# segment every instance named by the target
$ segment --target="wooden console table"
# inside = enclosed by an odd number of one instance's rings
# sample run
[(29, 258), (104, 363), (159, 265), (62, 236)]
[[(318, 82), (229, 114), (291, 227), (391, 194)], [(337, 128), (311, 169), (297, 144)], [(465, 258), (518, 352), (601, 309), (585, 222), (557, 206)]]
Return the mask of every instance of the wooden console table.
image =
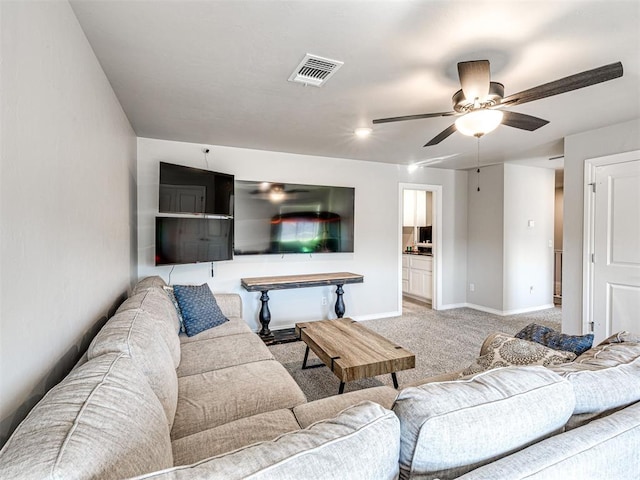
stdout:
[(294, 275), (260, 277), (242, 278), (241, 283), (242, 287), (251, 292), (256, 291), (262, 292), (260, 299), (262, 303), (259, 315), (259, 320), (262, 326), (259, 334), (264, 337), (271, 336), (271, 332), (268, 327), (271, 317), (268, 305), (269, 298), (268, 291), (273, 290), (335, 285), (337, 297), (335, 307), (335, 311), (338, 318), (342, 318), (345, 312), (345, 307), (343, 299), (343, 285), (351, 283), (363, 283), (364, 279), (363, 275), (346, 272), (331, 273)]

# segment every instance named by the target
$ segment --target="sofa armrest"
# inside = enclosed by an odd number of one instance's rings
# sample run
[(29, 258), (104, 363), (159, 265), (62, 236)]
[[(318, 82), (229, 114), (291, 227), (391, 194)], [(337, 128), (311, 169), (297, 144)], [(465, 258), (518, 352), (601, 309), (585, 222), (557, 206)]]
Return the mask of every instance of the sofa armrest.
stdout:
[(240, 295), (235, 293), (215, 293), (214, 296), (223, 314), (227, 317), (237, 317), (242, 318), (242, 300)]

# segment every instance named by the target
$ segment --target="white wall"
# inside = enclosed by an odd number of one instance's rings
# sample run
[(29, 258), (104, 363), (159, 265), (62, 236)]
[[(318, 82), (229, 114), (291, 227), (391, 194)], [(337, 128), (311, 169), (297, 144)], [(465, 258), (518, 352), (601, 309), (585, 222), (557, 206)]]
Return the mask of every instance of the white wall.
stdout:
[(69, 5), (65, 2), (0, 2), (2, 41), (1, 137), (2, 141), (0, 239), (1, 244), (0, 345), (0, 445), (48, 389), (60, 381), (76, 361), (115, 303), (129, 288), (136, 263), (135, 236), (136, 146), (134, 134)]
[(480, 191), (477, 191), (478, 181), (476, 170), (470, 171), (466, 188), (468, 192), (468, 241), (467, 284), (473, 284), (474, 291), (467, 290), (467, 302), (472, 306), (498, 313), (503, 311), (503, 304), (504, 220), (504, 165), (500, 164), (481, 168), (480, 177)]
[[(342, 254), (236, 256), (233, 261), (215, 263), (215, 277), (210, 276), (211, 264), (179, 265), (172, 270), (171, 283), (208, 283), (214, 292), (237, 292), (243, 296), (244, 320), (254, 329), (258, 329), (259, 294), (244, 291), (240, 286), (240, 279), (246, 277), (342, 271), (364, 274), (364, 283), (344, 286), (346, 315), (361, 319), (398, 315), (401, 307), (398, 302), (399, 272), (401, 245), (398, 217), (398, 183), (407, 179), (406, 169), (395, 165), (226, 147), (212, 146), (208, 159), (211, 170), (234, 174), (237, 180), (256, 180), (355, 187), (355, 252)], [(169, 280), (170, 266), (154, 267), (154, 220), (158, 210), (158, 162), (163, 161), (206, 169), (202, 146), (198, 144), (138, 138), (139, 277), (158, 274)], [(443, 296), (445, 303), (463, 303), (464, 277), (457, 276), (457, 272), (464, 271), (466, 232), (458, 232), (461, 216), (466, 224), (466, 192), (457, 187), (461, 180), (466, 184), (466, 173), (437, 170), (421, 173), (426, 183), (444, 184), (445, 208), (444, 234), (446, 239), (444, 268), (445, 276)], [(295, 322), (334, 317), (335, 287), (317, 287), (301, 289), (269, 292), (272, 318), (270, 328), (276, 329), (292, 326)], [(321, 305), (322, 296), (329, 299), (329, 305)]]
[(564, 197), (563, 187), (556, 187), (555, 190), (554, 213), (554, 250), (563, 250), (563, 232), (564, 218), (563, 211), (564, 201), (563, 197)]
[(551, 169), (504, 164), (504, 288), (503, 311), (510, 313), (553, 307), (553, 245), (554, 223), (555, 171)]
[(563, 280), (562, 321), (563, 331), (569, 334), (579, 334), (583, 333), (583, 236), (584, 198), (584, 163), (587, 159), (640, 149), (640, 118), (596, 130), (565, 137), (564, 182)]
[[(477, 191), (478, 180), (476, 171), (470, 171), (468, 182), (468, 241), (467, 284), (473, 284), (475, 291), (467, 291), (467, 302), (471, 307), (502, 315), (553, 307), (553, 247), (548, 244), (553, 238), (554, 170), (510, 164), (500, 164), (481, 168), (480, 176), (480, 191)], [(534, 227), (529, 227), (529, 220), (534, 221)]]

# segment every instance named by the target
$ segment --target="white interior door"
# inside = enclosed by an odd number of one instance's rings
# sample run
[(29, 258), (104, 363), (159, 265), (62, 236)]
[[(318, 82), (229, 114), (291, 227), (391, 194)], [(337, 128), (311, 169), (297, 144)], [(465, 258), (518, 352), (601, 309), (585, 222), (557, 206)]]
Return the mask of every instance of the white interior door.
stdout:
[(640, 156), (635, 156), (634, 160), (606, 165), (596, 166), (593, 230), (593, 277), (592, 318), (595, 337), (598, 342), (612, 334), (624, 330), (640, 333), (640, 256)]

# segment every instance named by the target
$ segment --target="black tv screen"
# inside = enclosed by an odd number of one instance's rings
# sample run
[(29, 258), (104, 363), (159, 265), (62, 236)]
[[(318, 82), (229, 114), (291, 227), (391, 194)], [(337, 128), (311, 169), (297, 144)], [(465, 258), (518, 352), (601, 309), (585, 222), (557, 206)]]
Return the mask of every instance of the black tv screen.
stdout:
[(160, 161), (159, 184), (159, 213), (201, 213), (215, 215), (233, 215), (234, 182), (234, 175), (161, 162)]
[(234, 255), (263, 254), (354, 252), (354, 213), (355, 189), (350, 187), (323, 186), (251, 181), (236, 181), (235, 192)]
[(156, 217), (155, 265), (182, 264), (231, 260), (233, 249), (233, 218)]

